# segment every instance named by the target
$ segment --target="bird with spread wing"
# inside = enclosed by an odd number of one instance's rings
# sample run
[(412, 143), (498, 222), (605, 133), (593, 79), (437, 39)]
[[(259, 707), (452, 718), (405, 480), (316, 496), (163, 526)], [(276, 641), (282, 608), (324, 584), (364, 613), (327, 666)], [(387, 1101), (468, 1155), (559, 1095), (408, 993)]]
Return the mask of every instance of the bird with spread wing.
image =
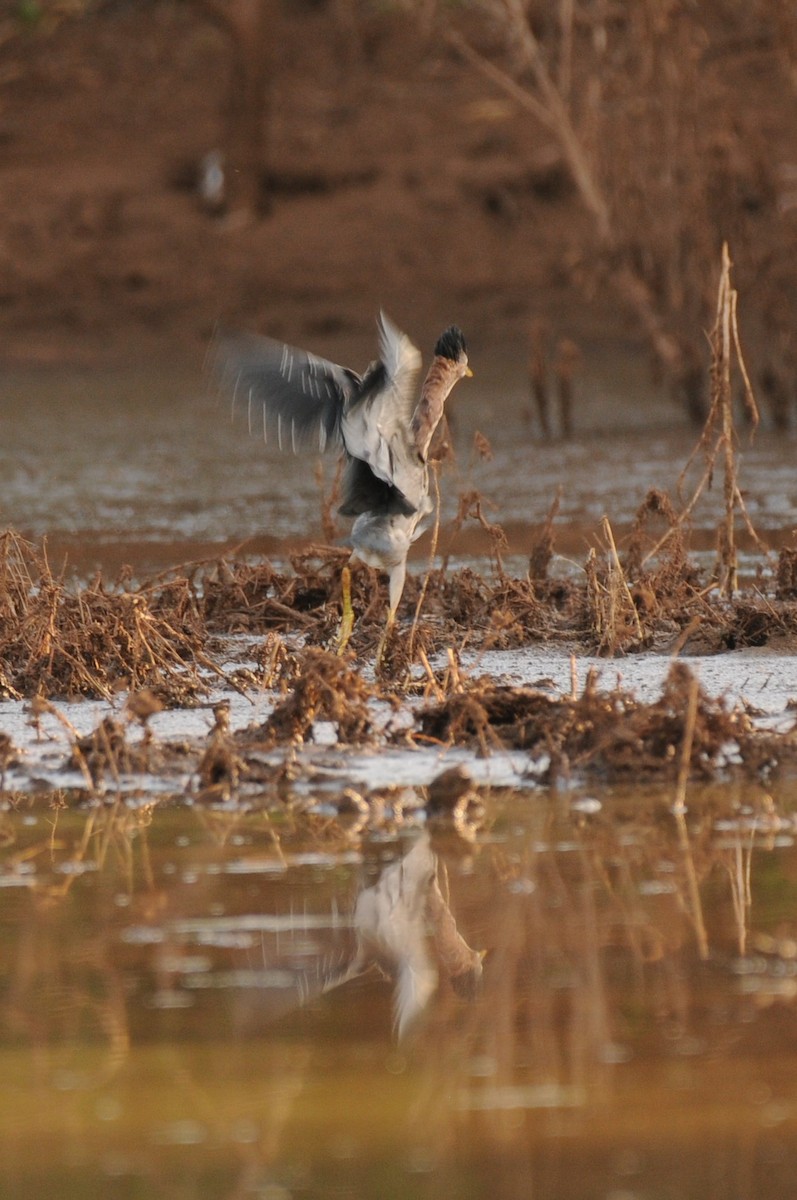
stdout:
[[(349, 540), (359, 559), (387, 573), (390, 584), (386, 634), (391, 629), (404, 587), (409, 546), (422, 534), (434, 507), (429, 494), (428, 454), (432, 437), (442, 417), (446, 400), (458, 380), (471, 374), (464, 337), (457, 326), (449, 327), (436, 342), (434, 357), (416, 400), (421, 354), (408, 337), (381, 312), (379, 319), (379, 358), (362, 374), (276, 341), (258, 336), (241, 337), (221, 348), (222, 375), (233, 384), (234, 396), (246, 398), (251, 425), (256, 412), (266, 438), (275, 432), (280, 449), (289, 446), (293, 451), (338, 449), (344, 456), (341, 515), (355, 518)], [(351, 634), (352, 619), (347, 570), (344, 575), (344, 612), (339, 641), (342, 650)]]

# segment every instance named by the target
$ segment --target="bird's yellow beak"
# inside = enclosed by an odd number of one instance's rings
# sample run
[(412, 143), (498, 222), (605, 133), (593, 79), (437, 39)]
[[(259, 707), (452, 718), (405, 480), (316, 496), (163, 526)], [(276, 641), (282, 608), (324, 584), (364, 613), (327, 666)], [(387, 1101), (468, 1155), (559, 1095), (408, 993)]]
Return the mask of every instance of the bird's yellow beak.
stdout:
[(474, 373), (470, 367), (468, 366), (465, 373), (466, 377), (473, 377)]

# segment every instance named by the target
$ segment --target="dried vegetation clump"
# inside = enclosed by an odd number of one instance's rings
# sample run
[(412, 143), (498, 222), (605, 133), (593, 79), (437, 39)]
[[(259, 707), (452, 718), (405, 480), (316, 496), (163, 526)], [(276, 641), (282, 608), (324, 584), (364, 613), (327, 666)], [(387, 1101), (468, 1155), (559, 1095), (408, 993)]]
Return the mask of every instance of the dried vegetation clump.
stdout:
[(181, 620), (179, 612), (158, 611), (146, 589), (108, 588), (99, 577), (84, 587), (74, 588), (52, 571), (46, 553), (9, 531), (0, 535), (0, 692), (14, 698), (33, 695), (110, 697), (121, 689), (157, 688), (171, 705), (189, 702), (204, 689), (197, 669), (201, 646), (197, 631)]
[(318, 720), (332, 722), (335, 726), (338, 742), (344, 744), (358, 744), (369, 740), (372, 732), (372, 716), (369, 704), (379, 695), (347, 661), (330, 651), (311, 646), (290, 659), (284, 677), (289, 688), (288, 695), (276, 707), (258, 733), (266, 744), (303, 742), (311, 738), (314, 723)]
[[(199, 564), (191, 575), (191, 593), (206, 631), (227, 633), (246, 632), (262, 632), (272, 629), (303, 632), (311, 640), (316, 640), (333, 631), (331, 604), (339, 602), (341, 570), (350, 552), (329, 547), (313, 547), (303, 553), (291, 555), (291, 572), (279, 572), (268, 562), (252, 563), (230, 563), (226, 559), (214, 564)], [(355, 601), (363, 598), (355, 585), (352, 592)]]
[[(675, 778), (681, 766), (680, 753), (689, 741), (688, 773), (710, 779), (720, 769), (741, 761), (753, 772), (784, 761), (784, 749), (793, 760), (797, 740), (792, 736), (775, 740), (757, 730), (742, 708), (731, 709), (723, 699), (712, 699), (700, 688), (686, 664), (674, 662), (658, 699), (646, 704), (619, 686), (609, 691), (598, 690), (591, 675), (581, 695), (551, 696), (534, 688), (499, 686), (484, 680), (460, 683), (460, 690), (420, 711), (418, 723), (420, 739), (467, 746), (486, 753), (496, 749), (524, 750), (536, 758), (546, 755), (550, 759), (549, 781), (572, 772), (594, 771), (616, 779), (632, 775)], [(693, 686), (697, 691), (691, 718), (689, 700)]]

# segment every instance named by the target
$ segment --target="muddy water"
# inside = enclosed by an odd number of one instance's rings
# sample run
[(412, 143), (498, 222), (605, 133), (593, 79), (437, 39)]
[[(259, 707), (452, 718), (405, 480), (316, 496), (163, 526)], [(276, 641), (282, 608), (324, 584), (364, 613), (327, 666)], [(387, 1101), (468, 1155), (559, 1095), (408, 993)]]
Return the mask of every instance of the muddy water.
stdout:
[[(668, 795), (633, 791), (488, 796), (486, 825), (476, 840), (344, 829), (320, 812), (309, 824), (286, 815), (137, 802), (75, 808), (68, 796), (4, 801), (0, 827), (0, 1195), (11, 1198), (244, 1197), (572, 1197), (743, 1200), (792, 1194), (797, 1170), (797, 905), (796, 791), (722, 790), (691, 793), (686, 823), (678, 825)], [(404, 982), (396, 988), (372, 966), (376, 953)], [(378, 951), (368, 936), (380, 911)]]
[[(310, 818), (243, 807), (209, 809), (145, 793), (91, 807), (72, 793), (0, 796), (0, 1192), (10, 1198), (249, 1197), (543, 1197), (547, 1200), (745, 1200), (793, 1194), (797, 1171), (797, 873), (795, 791), (719, 788), (690, 795), (687, 821), (679, 825), (667, 794), (606, 791), (552, 795), (541, 788), (487, 797), (485, 828), (474, 841), (427, 839), (422, 830), (340, 828), (329, 791)], [(276, 554), (321, 530), (314, 466), (266, 448), (205, 391), (197, 370), (151, 368), (120, 373), (40, 371), (7, 375), (0, 393), (0, 523), (48, 541), (82, 572), (129, 563), (140, 573), (237, 545)], [(478, 486), (521, 554), (560, 484), (562, 549), (581, 562), (588, 534), (606, 511), (617, 528), (628, 524), (649, 486), (672, 489), (694, 440), (670, 408), (637, 404), (641, 383), (604, 364), (579, 384), (578, 440), (539, 447), (525, 418), (523, 376), (485, 362), (455, 410), (458, 465), (442, 481), (449, 516), (460, 492)], [(782, 541), (797, 523), (791, 443), (764, 433), (743, 456), (741, 483), (758, 530)], [(696, 510), (697, 536), (712, 542), (720, 489)], [(490, 434), (494, 459), (476, 461), (469, 450), (477, 428)], [(376, 957), (404, 982), (398, 989), (375, 969)], [(453, 553), (481, 552), (465, 540)]]
[[(149, 367), (112, 372), (44, 369), (6, 374), (0, 394), (0, 523), (36, 538), (47, 534), (54, 555), (64, 552), (81, 572), (100, 566), (111, 573), (126, 561), (145, 572), (243, 543), (248, 550), (282, 554), (299, 539), (321, 537), (321, 495), (314, 458), (295, 458), (249, 434), (243, 404), (233, 421), (228, 403), (211, 394), (198, 365)], [(442, 479), (444, 516), (452, 518), (460, 495), (478, 487), (486, 500), (486, 516), (506, 526), (513, 551), (524, 553), (560, 486), (559, 549), (582, 562), (591, 533), (606, 512), (618, 530), (628, 525), (649, 487), (673, 491), (695, 439), (678, 414), (628, 363), (595, 361), (578, 384), (576, 419), (579, 436), (570, 443), (539, 444), (526, 414), (529, 404), (517, 354), (507, 363), (495, 356), (478, 364), (477, 378), (459, 386), (452, 408), (457, 459)], [(741, 482), (752, 519), (759, 531), (779, 543), (797, 526), (797, 497), (791, 440), (763, 432), (752, 447), (742, 446)], [(711, 546), (722, 499), (720, 480), (694, 511), (697, 541)], [(474, 523), (451, 547), (454, 556), (485, 551)], [(475, 431), (489, 435), (494, 457), (484, 461), (472, 452)], [(328, 353), (359, 364), (371, 349), (330, 346)], [(324, 487), (330, 488), (335, 464), (326, 460)], [(417, 558), (425, 559), (424, 540), (417, 546)]]

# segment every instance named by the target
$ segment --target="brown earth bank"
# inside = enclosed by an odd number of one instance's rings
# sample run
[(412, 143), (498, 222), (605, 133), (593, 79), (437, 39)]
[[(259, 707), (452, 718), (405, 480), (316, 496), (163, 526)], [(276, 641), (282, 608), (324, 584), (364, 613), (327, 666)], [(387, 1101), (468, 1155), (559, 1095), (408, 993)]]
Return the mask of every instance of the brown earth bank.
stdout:
[[(621, 61), (638, 45), (655, 49), (655, 27), (639, 32), (639, 13), (619, 4), (610, 31), (612, 93), (595, 96), (601, 121), (623, 109), (625, 141), (600, 146), (597, 176), (614, 213), (612, 236), (601, 238), (560, 137), (450, 42), (452, 33), (535, 96), (540, 79), (512, 68), (513, 42), (485, 5), (380, 5), (299, 0), (276, 7), (265, 175), (270, 210), (262, 216), (203, 208), (195, 184), (202, 157), (225, 142), (225, 107), (235, 62), (228, 40), (199, 4), (169, 0), (96, 4), (14, 1), (0, 24), (0, 203), (2, 210), (0, 321), (3, 358), (20, 362), (113, 362), (149, 356), (201, 355), (218, 324), (256, 328), (321, 349), (335, 336), (369, 336), (381, 305), (425, 347), (452, 319), (467, 329), (473, 353), (527, 353), (531, 323), (541, 317), (547, 337), (608, 343), (638, 354), (657, 341), (659, 313), (677, 313), (698, 346), (711, 322), (722, 238), (731, 240), (744, 336), (762, 352), (758, 366), (793, 391), (797, 204), (793, 196), (797, 99), (791, 27), (763, 3), (739, 9), (720, 0), (702, 5), (699, 17), (671, 4), (661, 19), (695, 54), (682, 93), (699, 77), (701, 110), (683, 100), (676, 121), (653, 91), (628, 100), (636, 79)], [(601, 77), (573, 53), (570, 108), (583, 146), (589, 121), (588, 87)], [(700, 228), (671, 229), (695, 204), (682, 186), (674, 214), (654, 179), (680, 173), (700, 195)], [(674, 160), (665, 140), (671, 124), (693, 139), (691, 155)], [(576, 4), (576, 38), (597, 33)], [(668, 42), (670, 74), (678, 66), (678, 44)], [(620, 273), (626, 287), (610, 291)], [(658, 66), (651, 49), (650, 79)]]

